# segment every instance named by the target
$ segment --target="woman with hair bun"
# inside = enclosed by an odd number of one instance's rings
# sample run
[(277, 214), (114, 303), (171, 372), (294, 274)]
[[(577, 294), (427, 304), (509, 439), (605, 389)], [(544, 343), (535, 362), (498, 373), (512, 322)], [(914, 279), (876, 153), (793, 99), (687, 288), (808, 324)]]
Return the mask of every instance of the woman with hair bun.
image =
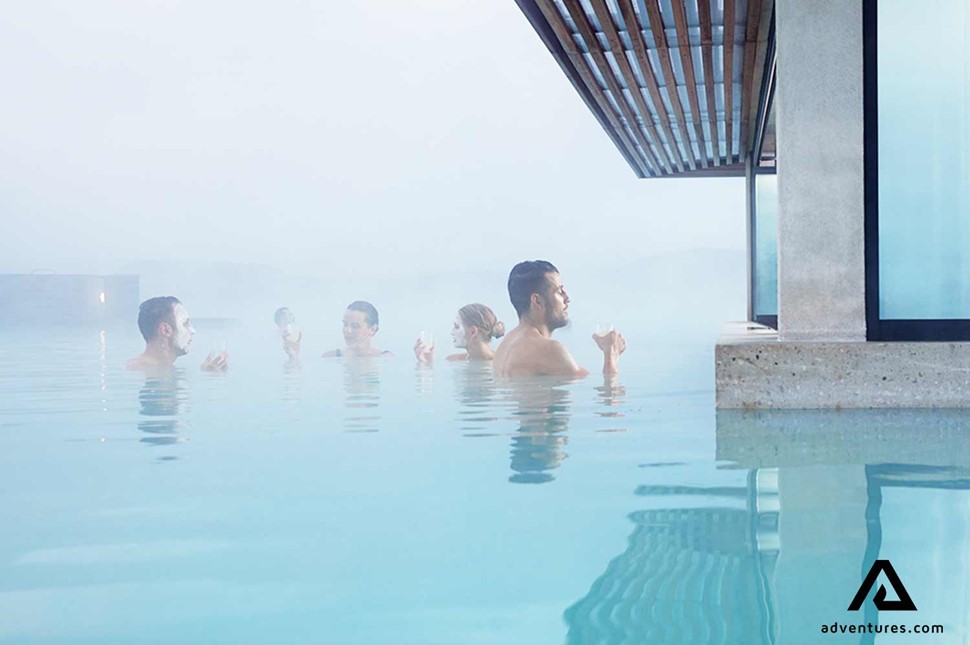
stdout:
[[(465, 352), (449, 355), (446, 360), (453, 361), (492, 361), (496, 352), (490, 347), (490, 340), (501, 338), (505, 332), (505, 327), (490, 308), (482, 304), (475, 303), (467, 305), (459, 309), (451, 332), (455, 348), (465, 349)], [(426, 343), (423, 338), (419, 338), (414, 347), (417, 361), (431, 363), (433, 359), (434, 345)]]

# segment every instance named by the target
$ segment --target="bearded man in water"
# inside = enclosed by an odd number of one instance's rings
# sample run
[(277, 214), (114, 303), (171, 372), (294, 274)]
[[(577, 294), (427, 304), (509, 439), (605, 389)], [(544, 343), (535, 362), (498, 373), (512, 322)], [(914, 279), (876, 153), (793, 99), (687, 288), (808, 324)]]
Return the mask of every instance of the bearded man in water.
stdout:
[[(125, 369), (148, 371), (170, 369), (178, 357), (186, 354), (195, 332), (185, 308), (179, 300), (171, 295), (149, 299), (141, 303), (139, 310), (138, 327), (146, 342), (146, 348), (143, 353), (127, 361)], [(222, 372), (228, 370), (228, 354), (224, 351), (214, 355), (210, 354), (200, 367), (204, 371)]]
[[(590, 372), (579, 366), (563, 344), (551, 338), (552, 332), (568, 323), (568, 306), (570, 301), (557, 268), (546, 260), (520, 262), (512, 268), (508, 281), (509, 297), (519, 317), (519, 325), (507, 335), (496, 351), (493, 366), (495, 375), (509, 377), (549, 375), (577, 378), (585, 377)], [(603, 372), (606, 376), (618, 373), (619, 356), (626, 348), (625, 338), (614, 329), (604, 334), (594, 334), (592, 338), (604, 355)]]

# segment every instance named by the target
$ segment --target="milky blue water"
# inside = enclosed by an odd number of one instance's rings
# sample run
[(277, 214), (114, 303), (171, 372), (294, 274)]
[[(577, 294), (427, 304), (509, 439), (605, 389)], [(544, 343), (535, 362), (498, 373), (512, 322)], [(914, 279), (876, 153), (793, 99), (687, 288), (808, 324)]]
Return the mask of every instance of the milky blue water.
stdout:
[[(890, 636), (822, 635), (822, 624), (941, 624), (945, 634), (895, 637), (901, 642), (966, 642), (970, 593), (970, 422), (963, 412), (714, 412), (713, 339), (674, 341), (627, 333), (631, 345), (615, 382), (597, 376), (589, 354), (580, 356), (595, 375), (570, 385), (541, 381), (497, 385), (487, 369), (442, 362), (419, 370), (407, 354), (363, 364), (319, 358), (308, 351), (299, 368), (286, 365), (273, 333), (202, 325), (191, 352), (170, 376), (149, 378), (122, 370), (124, 360), (141, 350), (134, 330), (6, 330), (0, 335), (0, 641), (12, 643), (626, 643), (734, 643), (891, 642)], [(876, 612), (870, 591), (862, 611), (846, 610), (874, 560), (889, 558), (919, 611)], [(212, 341), (228, 342), (232, 364), (226, 375), (203, 374), (197, 368)]]

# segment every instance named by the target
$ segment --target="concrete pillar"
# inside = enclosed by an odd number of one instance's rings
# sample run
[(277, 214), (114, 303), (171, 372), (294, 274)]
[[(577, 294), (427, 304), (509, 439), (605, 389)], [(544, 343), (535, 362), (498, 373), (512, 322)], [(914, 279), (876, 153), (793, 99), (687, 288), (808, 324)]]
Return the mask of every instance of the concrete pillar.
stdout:
[(781, 513), (779, 520), (780, 554), (774, 570), (776, 620), (779, 643), (850, 643), (854, 645), (864, 642), (858, 634), (842, 634), (823, 636), (820, 632), (821, 625), (836, 622), (847, 624), (864, 623), (865, 612), (848, 612), (847, 608), (862, 581), (861, 573), (869, 538), (865, 513), (869, 501), (865, 465), (831, 466), (792, 467), (779, 469), (778, 488)]
[(778, 226), (779, 294), (779, 340), (864, 341), (866, 337), (865, 304), (864, 225), (863, 90), (863, 46), (862, 3), (857, 0), (828, 0), (819, 3), (800, 0), (776, 0), (776, 27), (778, 70), (776, 97), (777, 123), (779, 214)]

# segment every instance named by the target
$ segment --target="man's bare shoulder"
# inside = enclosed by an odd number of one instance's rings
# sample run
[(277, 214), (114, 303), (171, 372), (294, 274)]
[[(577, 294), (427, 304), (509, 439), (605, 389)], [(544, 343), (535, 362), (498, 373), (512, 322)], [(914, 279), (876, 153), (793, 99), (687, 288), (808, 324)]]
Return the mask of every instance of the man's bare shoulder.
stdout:
[(129, 371), (143, 371), (152, 367), (154, 365), (149, 361), (148, 361), (144, 355), (139, 355), (126, 361), (125, 365), (125, 369)]
[(524, 335), (508, 344), (501, 356), (496, 355), (496, 372), (505, 376), (534, 376), (570, 374), (575, 371), (575, 362), (568, 350), (562, 343), (553, 339), (535, 335)]
[(125, 365), (126, 371), (134, 371), (143, 372), (147, 375), (152, 375), (165, 374), (173, 369), (173, 365), (162, 364), (148, 356), (142, 354), (128, 360)]
[(560, 366), (563, 360), (572, 361), (572, 356), (564, 344), (559, 341), (549, 338), (540, 338), (533, 338), (526, 348), (524, 348), (523, 355), (531, 360), (536, 362), (548, 370), (554, 370)]
[(547, 356), (554, 357), (568, 352), (562, 343), (552, 339), (539, 336), (523, 336), (514, 347), (510, 348), (516, 355), (533, 359)]

